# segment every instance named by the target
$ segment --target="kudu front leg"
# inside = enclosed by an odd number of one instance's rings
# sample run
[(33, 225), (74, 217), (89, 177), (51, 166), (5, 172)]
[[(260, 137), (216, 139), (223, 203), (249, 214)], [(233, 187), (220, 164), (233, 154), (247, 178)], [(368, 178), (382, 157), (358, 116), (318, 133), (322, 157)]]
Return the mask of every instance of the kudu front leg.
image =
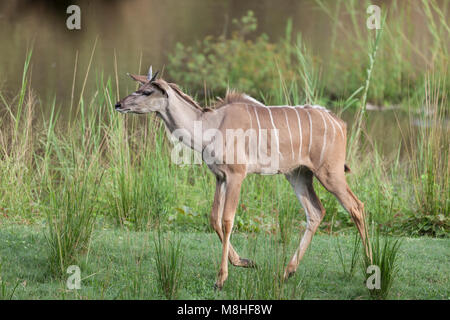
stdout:
[[(223, 215), (225, 200), (225, 180), (223, 179), (217, 178), (216, 183), (216, 189), (211, 214), (211, 218), (210, 220), (211, 226), (216, 232), (221, 242), (223, 243), (223, 230), (222, 223)], [(234, 266), (251, 268), (255, 266), (254, 262), (250, 260), (245, 258), (241, 258), (237, 252), (234, 249), (230, 242), (229, 247), (228, 259)]]
[(220, 268), (215, 286), (216, 289), (222, 289), (224, 283), (228, 276), (228, 258), (231, 251), (237, 256), (235, 258), (240, 260), (239, 256), (234, 251), (230, 243), (231, 232), (233, 227), (235, 214), (239, 199), (239, 197), (242, 181), (244, 177), (240, 175), (233, 174), (233, 175), (228, 175), (225, 182), (222, 220), (222, 256)]

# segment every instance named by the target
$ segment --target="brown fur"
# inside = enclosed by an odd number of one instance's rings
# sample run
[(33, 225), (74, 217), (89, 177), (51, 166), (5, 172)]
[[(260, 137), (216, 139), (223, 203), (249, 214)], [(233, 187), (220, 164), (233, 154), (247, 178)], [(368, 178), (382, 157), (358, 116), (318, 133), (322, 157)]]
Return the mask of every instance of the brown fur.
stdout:
[(217, 97), (216, 103), (210, 107), (206, 107), (204, 108), (190, 96), (182, 91), (177, 84), (173, 83), (168, 83), (169, 86), (181, 97), (187, 102), (192, 105), (196, 108), (205, 112), (211, 111), (233, 103), (244, 103), (249, 105), (253, 105), (256, 103), (250, 99), (245, 94), (238, 92), (234, 90), (229, 90), (226, 94), (224, 98)]
[[(195, 144), (191, 139), (183, 140), (185, 144), (199, 152), (208, 151), (215, 151), (208, 154), (221, 154), (224, 161), (213, 162), (208, 164), (209, 169), (213, 172), (216, 178), (216, 191), (211, 213), (211, 224), (222, 243), (222, 257), (216, 287), (221, 288), (228, 276), (228, 259), (234, 266), (253, 267), (254, 263), (247, 259), (240, 257), (231, 244), (230, 239), (239, 198), (242, 182), (249, 173), (264, 174), (284, 174), (293, 188), (307, 215), (307, 226), (297, 249), (285, 269), (286, 278), (295, 272), (311, 241), (313, 236), (325, 214), (325, 209), (314, 191), (313, 178), (318, 179), (323, 186), (336, 197), (349, 214), (357, 227), (366, 249), (366, 254), (371, 258), (364, 218), (364, 205), (351, 190), (346, 181), (345, 174), (349, 169), (345, 162), (347, 133), (345, 122), (321, 106), (266, 106), (250, 97), (234, 91), (228, 92), (224, 98), (219, 100), (209, 109), (202, 108), (193, 98), (182, 92), (176, 84), (159, 79), (155, 80), (167, 91), (167, 101), (152, 104), (149, 100), (162, 101), (160, 96), (139, 97), (142, 106), (127, 102), (136, 100), (138, 96), (132, 95), (122, 100), (122, 106), (119, 102), (119, 107), (127, 111), (136, 112), (148, 108), (148, 112), (156, 111), (163, 120), (170, 132), (182, 128), (193, 137), (195, 121), (202, 121), (202, 130), (215, 129), (225, 137), (227, 129), (257, 129), (258, 144), (262, 141), (259, 132), (263, 129), (277, 129), (274, 138), (270, 137), (270, 150), (279, 155), (278, 166), (266, 168), (266, 164), (257, 161), (253, 163), (249, 161), (250, 155), (249, 138), (247, 147), (241, 153), (244, 157), (242, 162), (226, 161), (227, 144), (234, 145), (235, 139), (227, 140), (218, 148), (223, 148), (223, 152), (216, 152), (215, 146), (206, 141)], [(272, 151), (272, 139), (275, 143)]]
[(187, 102), (193, 106), (198, 109), (203, 110), (203, 108), (190, 96), (181, 91), (177, 84), (173, 83), (168, 83), (169, 86), (182, 98)]
[(242, 103), (250, 105), (255, 105), (255, 102), (250, 99), (244, 94), (233, 90), (229, 90), (226, 94), (225, 98), (217, 98), (217, 102), (210, 108), (215, 109), (217, 109), (230, 104), (237, 103)]

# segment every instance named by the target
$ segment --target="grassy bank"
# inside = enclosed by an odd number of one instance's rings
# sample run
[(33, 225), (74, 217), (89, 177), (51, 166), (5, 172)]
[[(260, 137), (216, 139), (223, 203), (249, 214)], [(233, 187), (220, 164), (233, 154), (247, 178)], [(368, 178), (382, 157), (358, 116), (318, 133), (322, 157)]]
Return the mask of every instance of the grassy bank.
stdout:
[[(35, 109), (39, 101), (28, 82), (31, 53), (25, 63), (22, 87), (14, 99), (0, 94), (2, 106), (0, 140), (0, 218), (23, 223), (31, 223), (45, 219), (53, 222), (53, 241), (57, 243), (58, 229), (73, 214), (72, 222), (83, 218), (91, 226), (97, 218), (134, 230), (146, 230), (160, 225), (166, 228), (186, 228), (200, 231), (209, 230), (208, 218), (214, 190), (214, 178), (205, 165), (180, 166), (170, 161), (172, 147), (167, 139), (162, 122), (153, 115), (125, 117), (115, 112), (113, 106), (118, 97), (116, 89), (121, 83), (99, 79), (96, 93), (91, 97), (83, 97), (83, 91), (69, 103), (74, 113), (62, 117), (54, 104), (48, 114), (37, 114)], [(401, 138), (393, 155), (380, 152), (379, 142), (367, 134), (365, 122), (368, 113), (357, 113), (349, 132), (348, 163), (353, 171), (348, 176), (351, 187), (363, 202), (372, 219), (383, 229), (394, 234), (414, 236), (426, 234), (434, 236), (446, 236), (449, 229), (449, 140), (447, 118), (447, 92), (440, 92), (440, 83), (446, 79), (438, 73), (428, 76), (423, 96), (409, 98), (410, 106), (420, 105), (424, 108), (419, 116), (410, 112), (407, 128), (399, 127)], [(236, 221), (237, 230), (276, 232), (284, 219), (294, 219), (289, 225), (296, 229), (303, 226), (302, 210), (289, 185), (282, 176), (265, 177), (253, 175), (245, 179)], [(319, 195), (328, 213), (320, 229), (327, 233), (339, 232), (353, 226), (349, 216), (332, 196), (316, 183)], [(284, 92), (286, 82), (281, 78), (277, 103), (282, 104), (290, 101)], [(352, 115), (341, 109), (335, 109), (345, 118)], [(78, 229), (86, 240), (91, 231)], [(304, 103), (300, 90), (295, 99)], [(360, 109), (365, 110), (362, 97)], [(317, 92), (310, 85), (311, 92)], [(311, 79), (311, 73), (305, 77)]]
[[(8, 226), (0, 229), (1, 279), (10, 291), (19, 282), (12, 299), (159, 299), (164, 297), (157, 284), (157, 273), (155, 263), (154, 233), (99, 229), (95, 231), (89, 253), (80, 261), (82, 289), (74, 291), (66, 289), (67, 274), (60, 278), (55, 278), (49, 270), (46, 259), (47, 253), (42, 227)], [(266, 290), (274, 287), (272, 273), (269, 278), (260, 275), (266, 271), (230, 267), (230, 278), (222, 292), (214, 292), (213, 286), (220, 258), (220, 242), (214, 233), (180, 233), (184, 261), (179, 293), (180, 299), (227, 299), (248, 298), (277, 299), (369, 299), (360, 268), (356, 270), (355, 275), (350, 280), (342, 271), (336, 251), (337, 240), (343, 249), (345, 262), (349, 264), (353, 237), (338, 237), (323, 235), (316, 236), (296, 275), (283, 286), (282, 291)], [(394, 282), (389, 298), (394, 299), (448, 299), (450, 291), (449, 277), (450, 268), (448, 264), (450, 243), (448, 239), (436, 239), (424, 238), (418, 239), (404, 238), (399, 258), (399, 273)], [(242, 255), (253, 259), (267, 270), (276, 270), (282, 262), (282, 245), (277, 237), (249, 235), (234, 235), (232, 241), (236, 248)], [(288, 254), (292, 253), (297, 243), (297, 234), (288, 247)], [(253, 285), (251, 293), (244, 290)], [(257, 278), (260, 286), (254, 288)]]
[[(22, 86), (16, 98), (10, 99), (0, 95), (3, 108), (0, 136), (0, 191), (0, 223), (13, 222), (23, 224), (46, 223), (48, 227), (46, 239), (50, 249), (49, 264), (55, 274), (63, 274), (68, 265), (77, 261), (89, 251), (91, 237), (97, 221), (129, 230), (154, 230), (157, 226), (164, 230), (210, 231), (209, 215), (214, 189), (214, 178), (205, 165), (178, 166), (170, 160), (171, 146), (166, 137), (163, 125), (154, 115), (125, 117), (115, 112), (113, 106), (118, 97), (114, 89), (120, 83), (99, 79), (96, 93), (87, 99), (82, 92), (70, 104), (75, 112), (68, 118), (62, 118), (53, 104), (49, 115), (36, 115), (35, 108), (38, 102), (28, 81), (31, 53), (25, 62)], [(420, 118), (422, 125), (412, 126), (414, 117), (409, 118), (410, 127), (403, 134), (397, 152), (392, 156), (382, 155), (373, 139), (365, 133), (365, 114), (357, 113), (350, 137), (348, 159), (352, 172), (348, 177), (352, 189), (365, 204), (366, 212), (377, 228), (390, 235), (448, 237), (450, 197), (448, 156), (449, 138), (446, 122), (446, 92), (440, 92), (441, 75), (431, 75), (423, 97), (411, 99), (411, 104), (423, 103), (425, 108)], [(284, 242), (292, 234), (304, 229), (305, 225), (304, 213), (289, 185), (283, 176), (263, 177), (252, 174), (244, 182), (235, 222), (236, 231), (280, 234)], [(317, 192), (328, 212), (318, 232), (328, 234), (353, 232), (354, 226), (349, 216), (334, 198), (316, 181)], [(283, 92), (285, 82), (280, 79), (279, 103), (283, 104), (288, 98)]]

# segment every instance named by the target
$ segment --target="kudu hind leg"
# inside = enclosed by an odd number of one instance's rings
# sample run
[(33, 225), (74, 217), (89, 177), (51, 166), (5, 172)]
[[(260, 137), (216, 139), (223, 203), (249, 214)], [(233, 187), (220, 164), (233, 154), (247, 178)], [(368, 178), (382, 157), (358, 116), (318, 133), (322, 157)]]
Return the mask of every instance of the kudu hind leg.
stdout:
[(316, 231), (325, 214), (325, 210), (315, 192), (313, 186), (313, 175), (311, 171), (307, 170), (296, 170), (298, 171), (285, 176), (291, 184), (295, 192), (305, 211), (307, 219), (307, 226), (299, 245), (285, 270), (284, 277), (285, 279), (294, 274), (310, 243), (314, 234)]
[(366, 253), (366, 254), (372, 262), (372, 252), (368, 235), (368, 231), (365, 224), (364, 205), (356, 196), (351, 190), (347, 184), (346, 185), (345, 192), (336, 196), (341, 203), (344, 207), (350, 214), (357, 228), (363, 243)]
[(329, 174), (319, 173), (317, 176), (323, 186), (335, 196), (344, 208), (350, 215), (357, 228), (363, 243), (367, 256), (372, 260), (372, 254), (369, 242), (367, 229), (365, 224), (364, 209), (364, 205), (351, 190), (347, 184), (344, 171), (337, 174)]

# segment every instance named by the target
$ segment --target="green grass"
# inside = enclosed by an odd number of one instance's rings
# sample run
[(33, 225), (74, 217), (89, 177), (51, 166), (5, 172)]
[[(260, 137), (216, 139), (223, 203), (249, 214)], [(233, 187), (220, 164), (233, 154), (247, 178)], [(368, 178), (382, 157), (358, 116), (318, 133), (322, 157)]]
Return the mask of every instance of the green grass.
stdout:
[[(340, 265), (341, 263), (343, 273), (348, 279), (352, 279), (356, 270), (360, 255), (361, 251), (361, 239), (358, 233), (355, 233), (354, 238), (353, 246), (351, 251), (351, 255), (350, 262), (347, 262), (345, 258), (345, 253), (344, 253), (340, 243), (339, 237), (336, 238), (336, 248), (335, 246), (336, 253), (339, 259)], [(364, 253), (365, 259), (366, 257)]]
[(382, 237), (379, 231), (371, 232), (370, 250), (372, 254), (372, 260), (365, 254), (363, 258), (362, 269), (362, 273), (368, 273), (365, 277), (369, 277), (375, 270), (371, 270), (374, 266), (378, 267), (379, 273), (379, 281), (371, 281), (372, 279), (367, 278), (367, 281), (372, 283), (373, 287), (368, 287), (368, 292), (373, 299), (387, 299), (390, 293), (394, 280), (397, 276), (399, 270), (398, 259), (398, 255), (401, 245), (401, 240), (398, 238)]
[[(160, 299), (165, 298), (159, 289), (153, 241), (154, 233), (126, 231), (122, 229), (109, 230), (99, 227), (94, 233), (89, 254), (78, 263), (81, 269), (81, 289), (77, 291), (66, 290), (64, 278), (54, 277), (48, 268), (47, 258), (48, 252), (45, 243), (44, 228), (36, 226), (3, 225), (0, 231), (0, 255), (2, 259), (2, 283), (6, 283), (7, 292), (12, 292), (15, 285), (19, 282), (12, 299)], [(218, 269), (221, 249), (220, 242), (214, 233), (180, 233), (183, 259), (182, 285), (179, 289), (179, 299), (236, 299), (240, 297), (252, 298), (319, 299), (370, 299), (364, 284), (364, 275), (357, 272), (350, 280), (343, 272), (335, 249), (336, 236), (316, 235), (295, 276), (282, 285), (277, 279), (278, 266), (284, 267), (284, 261), (278, 259), (282, 253), (282, 245), (279, 240), (269, 235), (253, 235), (234, 234), (231, 241), (242, 256), (254, 259), (260, 266), (259, 270), (230, 267), (230, 274), (222, 292), (215, 292), (213, 286)], [(415, 238), (403, 238), (398, 260), (398, 274), (391, 290), (390, 299), (450, 299), (450, 274), (449, 255), (450, 239)], [(340, 236), (339, 240), (345, 259), (350, 260), (353, 243), (353, 236)], [(289, 257), (297, 243), (297, 236), (287, 250)]]
[(176, 299), (179, 293), (179, 290), (182, 284), (181, 282), (184, 264), (183, 261), (183, 249), (181, 246), (181, 238), (173, 235), (162, 235), (160, 231), (154, 237), (155, 267), (156, 267), (158, 277), (157, 278), (160, 290), (167, 299)]
[(88, 251), (91, 237), (95, 221), (96, 193), (88, 187), (89, 182), (87, 179), (89, 170), (85, 169), (80, 179), (77, 173), (72, 177), (63, 182), (63, 187), (59, 189), (52, 187), (49, 188), (49, 204), (47, 208), (46, 206), (48, 227), (47, 242), (50, 249), (50, 254), (49, 258), (51, 267), (56, 274), (63, 274), (69, 265), (75, 263), (77, 254)]

